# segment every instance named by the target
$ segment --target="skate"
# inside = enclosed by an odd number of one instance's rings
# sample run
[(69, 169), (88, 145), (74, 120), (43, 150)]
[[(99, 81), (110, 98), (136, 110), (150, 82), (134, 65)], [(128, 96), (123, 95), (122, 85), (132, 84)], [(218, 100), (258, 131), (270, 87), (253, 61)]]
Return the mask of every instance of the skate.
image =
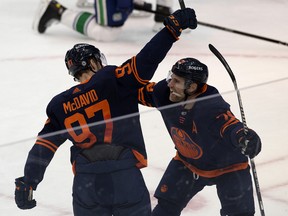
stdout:
[(40, 33), (44, 33), (48, 27), (52, 25), (53, 23), (58, 22), (62, 19), (61, 18), (62, 13), (67, 9), (55, 0), (49, 1), (51, 0), (41, 0), (36, 14), (34, 20), (33, 24), (33, 28), (34, 30), (39, 32)]

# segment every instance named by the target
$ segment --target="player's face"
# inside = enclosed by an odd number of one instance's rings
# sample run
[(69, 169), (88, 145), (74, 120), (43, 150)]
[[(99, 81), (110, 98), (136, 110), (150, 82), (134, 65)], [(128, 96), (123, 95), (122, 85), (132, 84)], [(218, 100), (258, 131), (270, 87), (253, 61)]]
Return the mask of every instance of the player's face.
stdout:
[(172, 73), (170, 77), (167, 79), (168, 85), (168, 86), (170, 89), (170, 91), (169, 100), (173, 102), (180, 102), (185, 100), (185, 92), (184, 94), (185, 86), (185, 79), (182, 77), (176, 75)]

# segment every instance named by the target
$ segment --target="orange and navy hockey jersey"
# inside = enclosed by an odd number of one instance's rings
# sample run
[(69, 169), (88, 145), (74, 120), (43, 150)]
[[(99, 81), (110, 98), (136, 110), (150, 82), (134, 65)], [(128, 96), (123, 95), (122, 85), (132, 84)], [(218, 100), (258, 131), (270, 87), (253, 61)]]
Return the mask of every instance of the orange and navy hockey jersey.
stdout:
[(122, 146), (131, 149), (137, 160), (137, 165), (139, 168), (147, 166), (147, 157), (139, 119), (138, 100), (138, 89), (146, 85), (152, 77), (160, 62), (161, 62), (176, 40), (168, 30), (164, 28), (150, 40), (138, 54), (125, 62), (120, 66), (106, 66), (94, 74), (91, 79), (84, 83), (79, 84), (59, 94), (52, 99), (48, 105), (46, 111), (48, 118), (44, 127), (39, 133), (35, 144), (30, 151), (27, 160), (24, 171), (25, 182), (30, 185), (35, 189), (42, 180), (46, 168), (52, 159), (57, 150), (66, 140), (70, 140), (73, 144), (71, 148), (71, 161), (73, 164), (77, 156), (83, 149), (87, 149), (95, 145), (109, 143)]
[(209, 178), (216, 177), (225, 173), (239, 170), (246, 169), (248, 165), (248, 158), (242, 154), (240, 149), (235, 147), (231, 141), (231, 136), (234, 136), (238, 129), (243, 128), (243, 124), (234, 116), (230, 109), (230, 105), (222, 98), (217, 89), (209, 85), (205, 84), (200, 95), (196, 99), (192, 109), (186, 110), (183, 103), (174, 103), (169, 100), (170, 91), (165, 79), (156, 84), (151, 82), (145, 87), (139, 89), (139, 93), (140, 103), (144, 105), (157, 107), (161, 113), (163, 120), (176, 148), (177, 153), (174, 159), (180, 160), (193, 172), (201, 176)]

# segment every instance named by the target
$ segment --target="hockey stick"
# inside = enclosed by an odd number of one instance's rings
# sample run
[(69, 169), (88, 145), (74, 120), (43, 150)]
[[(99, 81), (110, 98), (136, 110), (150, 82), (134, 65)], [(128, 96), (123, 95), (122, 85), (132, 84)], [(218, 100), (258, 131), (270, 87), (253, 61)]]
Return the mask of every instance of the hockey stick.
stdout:
[[(237, 85), (236, 79), (230, 67), (223, 56), (222, 55), (212, 44), (209, 44), (209, 48), (214, 55), (218, 58), (225, 68), (229, 74), (232, 81), (235, 89), (237, 93), (238, 101), (241, 114), (242, 121), (245, 135), (246, 135), (248, 131), (248, 127), (246, 122), (244, 110), (241, 97), (240, 92)], [(265, 216), (264, 207), (262, 198), (260, 190), (259, 182), (256, 170), (256, 166), (254, 160), (249, 158), (253, 175), (255, 187), (257, 195), (259, 206), (260, 208), (261, 216)]]
[[(241, 35), (258, 39), (282, 45), (288, 46), (288, 42), (286, 42), (278, 40), (265, 37), (249, 33), (233, 29), (220, 26), (204, 22), (198, 21), (198, 24), (204, 26), (212, 28), (229, 32)], [(150, 8), (145, 7), (145, 4), (142, 5), (134, 3), (134, 9), (142, 11), (150, 12), (151, 13), (158, 14), (166, 16), (170, 14), (168, 14), (160, 13), (160, 12), (153, 10)], [(185, 9), (185, 6), (184, 1), (180, 0), (179, 1), (181, 8), (182, 8), (183, 4)]]
[(217, 29), (229, 32), (246, 36), (262, 40), (270, 42), (275, 43), (282, 45), (288, 46), (288, 43), (286, 42), (273, 39), (261, 36), (248, 33), (232, 29), (220, 26), (219, 26), (212, 24), (202, 22), (198, 22), (199, 25), (201, 25)]
[(184, 1), (185, 0), (179, 0), (180, 8), (182, 9), (186, 8)]
[(150, 3), (148, 3), (144, 1), (142, 2), (134, 2), (133, 5), (135, 10), (143, 11), (152, 13), (161, 15), (165, 15), (165, 16), (169, 14), (166, 14), (160, 13), (151, 9), (152, 8), (152, 4)]

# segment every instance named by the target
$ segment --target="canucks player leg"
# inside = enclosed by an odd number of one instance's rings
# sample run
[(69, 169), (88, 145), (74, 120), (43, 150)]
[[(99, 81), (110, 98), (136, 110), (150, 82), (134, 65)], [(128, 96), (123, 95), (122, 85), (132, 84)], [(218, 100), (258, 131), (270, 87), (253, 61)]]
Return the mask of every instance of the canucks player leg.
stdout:
[(122, 30), (122, 27), (126, 21), (128, 17), (132, 12), (133, 8), (133, 4), (132, 0), (125, 0), (119, 1), (115, 0), (111, 1), (100, 1), (103, 3), (98, 5), (98, 1), (95, 1), (95, 14), (87, 11), (82, 11), (74, 10), (67, 8), (58, 2), (54, 0), (41, 0), (33, 23), (33, 29), (39, 33), (45, 33), (48, 27), (55, 23), (60, 23), (69, 28), (77, 32), (97, 41), (102, 41), (106, 42), (116, 40), (119, 34)]
[(54, 23), (60, 22), (61, 21), (61, 17), (63, 13), (67, 8), (63, 6), (57, 2), (53, 0), (52, 1), (48, 0), (41, 0), (38, 7), (37, 12), (36, 12), (33, 24), (33, 28), (34, 30), (39, 32), (40, 33), (44, 33), (48, 27), (52, 25)]

